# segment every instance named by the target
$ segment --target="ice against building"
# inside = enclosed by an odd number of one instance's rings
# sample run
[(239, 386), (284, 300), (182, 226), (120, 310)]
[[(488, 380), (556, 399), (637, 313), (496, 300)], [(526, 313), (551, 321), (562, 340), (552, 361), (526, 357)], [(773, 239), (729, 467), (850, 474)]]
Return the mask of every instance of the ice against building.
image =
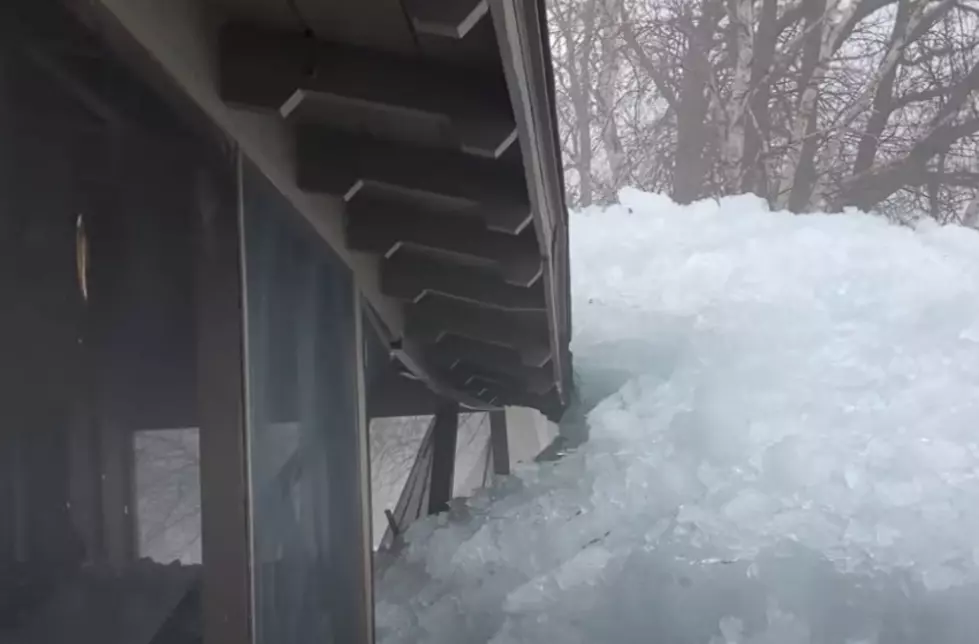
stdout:
[(571, 225), (576, 369), (584, 399), (606, 397), (589, 415), (591, 440), (563, 461), (528, 469), (443, 516), (422, 521), (410, 531), (408, 552), (377, 581), (377, 624), (382, 642), (656, 642), (793, 644), (807, 642), (972, 642), (979, 624), (972, 602), (979, 587), (979, 233), (958, 227), (900, 227), (860, 213), (797, 216), (772, 212), (748, 195), (680, 207), (663, 197), (626, 190), (619, 205), (575, 214)]

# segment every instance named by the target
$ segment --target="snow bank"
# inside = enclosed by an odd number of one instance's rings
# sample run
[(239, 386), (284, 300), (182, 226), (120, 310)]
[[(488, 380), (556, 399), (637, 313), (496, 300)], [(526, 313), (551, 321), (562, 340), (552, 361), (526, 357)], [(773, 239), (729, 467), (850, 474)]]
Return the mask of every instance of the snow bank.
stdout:
[(971, 606), (979, 585), (979, 232), (926, 225), (912, 231), (860, 213), (801, 216), (770, 212), (753, 196), (679, 207), (661, 196), (625, 191), (618, 206), (574, 214), (571, 227), (576, 366), (585, 398), (607, 397), (589, 414), (591, 441), (559, 463), (526, 469), (443, 516), (422, 521), (410, 530), (407, 552), (377, 582), (379, 641), (440, 643), (583, 642), (746, 643), (975, 642), (979, 613)]

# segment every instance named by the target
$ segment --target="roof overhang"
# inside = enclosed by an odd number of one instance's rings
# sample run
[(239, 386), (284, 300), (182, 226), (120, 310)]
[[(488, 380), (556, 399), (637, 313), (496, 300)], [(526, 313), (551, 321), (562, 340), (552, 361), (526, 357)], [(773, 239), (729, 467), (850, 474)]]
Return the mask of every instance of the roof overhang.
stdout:
[(104, 28), (135, 43), (260, 168), (352, 270), (359, 287), (371, 305), (397, 367), (439, 394), (480, 410), (515, 404), (537, 408), (556, 419), (568, 402), (571, 387), (567, 220), (555, 117), (553, 80), (542, 0), (361, 0), (357, 2), (300, 0), (92, 0)]

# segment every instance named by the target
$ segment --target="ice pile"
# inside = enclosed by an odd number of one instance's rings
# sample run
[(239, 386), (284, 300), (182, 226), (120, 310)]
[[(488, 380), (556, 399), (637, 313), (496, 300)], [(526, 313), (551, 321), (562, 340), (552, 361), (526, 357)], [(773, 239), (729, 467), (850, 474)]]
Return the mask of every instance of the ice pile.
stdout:
[(603, 399), (589, 415), (590, 441), (561, 462), (525, 470), (442, 516), (418, 523), (409, 531), (407, 551), (377, 581), (377, 625), (381, 643), (649, 642), (707, 644), (979, 642), (979, 436), (979, 233), (958, 227), (919, 226), (915, 231), (860, 213), (797, 216), (770, 212), (756, 197), (738, 197), (681, 207), (660, 196), (625, 190), (618, 206), (573, 214), (571, 231), (576, 365), (584, 398)]

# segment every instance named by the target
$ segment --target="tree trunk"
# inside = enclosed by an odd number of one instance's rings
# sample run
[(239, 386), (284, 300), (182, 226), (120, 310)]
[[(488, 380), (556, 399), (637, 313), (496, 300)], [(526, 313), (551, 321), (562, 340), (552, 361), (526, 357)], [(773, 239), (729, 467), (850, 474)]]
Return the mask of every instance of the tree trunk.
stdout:
[(574, 165), (579, 181), (579, 205), (583, 207), (590, 206), (593, 201), (592, 154), (591, 129), (591, 116), (589, 108), (589, 97), (583, 88), (588, 86), (581, 82), (581, 91), (575, 93), (571, 98), (577, 124), (578, 152)]
[(776, 50), (778, 22), (778, 0), (763, 0), (754, 41), (751, 65), (751, 90), (745, 127), (745, 137), (741, 183), (741, 192), (751, 192), (769, 198), (768, 178), (762, 155), (767, 152), (768, 143), (770, 139), (771, 119), (769, 108), (771, 97), (771, 75)]
[(845, 186), (841, 202), (868, 211), (872, 209), (906, 185), (921, 185), (916, 179), (926, 175), (928, 161), (937, 155), (948, 152), (952, 145), (961, 138), (979, 133), (979, 116), (955, 125), (947, 125), (933, 129), (929, 134), (916, 144), (906, 156), (875, 171), (856, 177)]
[[(591, 106), (592, 98), (591, 61), (595, 37), (595, 26), (596, 0), (585, 0), (584, 4), (573, 3), (552, 6), (551, 21), (557, 26), (561, 39), (559, 51), (563, 51), (563, 71), (567, 78), (567, 91), (573, 115), (573, 139), (575, 148), (570, 155), (571, 166), (578, 175), (578, 197), (576, 205), (584, 207), (593, 204), (594, 186), (592, 171), (593, 153), (591, 135), (592, 117)], [(583, 28), (578, 32), (579, 17)]]
[[(858, 175), (870, 169), (875, 161), (881, 137), (884, 131), (893, 108), (893, 96), (894, 86), (899, 65), (893, 64), (887, 68), (881, 77), (875, 93), (871, 107), (871, 113), (863, 134), (860, 139), (852, 174)], [(892, 39), (897, 39), (906, 30), (909, 17), (910, 0), (902, 0), (899, 4), (893, 32)]]
[(732, 33), (729, 39), (734, 66), (731, 83), (731, 93), (726, 103), (726, 129), (722, 162), (725, 176), (725, 188), (729, 191), (736, 191), (741, 181), (745, 150), (746, 118), (751, 80), (753, 54), (754, 4), (753, 0), (727, 0), (728, 8), (729, 28)]
[(969, 203), (964, 212), (961, 221), (962, 225), (975, 228), (979, 226), (979, 196), (977, 196)]
[(804, 22), (805, 38), (798, 84), (799, 90), (796, 114), (790, 129), (788, 150), (782, 166), (777, 201), (779, 206), (800, 213), (807, 204), (811, 191), (817, 146), (815, 136), (818, 120), (819, 89), (830, 47), (830, 37), (825, 16), (827, 9), (827, 0), (804, 0), (806, 16)]
[(690, 12), (684, 18), (688, 26), (687, 46), (683, 54), (682, 67), (683, 72), (678, 99), (677, 112), (676, 152), (672, 196), (677, 203), (687, 204), (705, 195), (704, 188), (707, 182), (707, 165), (704, 154), (710, 132), (708, 121), (709, 103), (707, 91), (710, 80), (710, 65), (707, 54), (722, 12), (717, 9), (717, 3), (710, 0), (704, 0), (699, 20), (695, 23)]
[(936, 221), (941, 222), (941, 205), (939, 199), (939, 195), (943, 177), (945, 170), (945, 154), (938, 155), (936, 172), (929, 175), (927, 185), (929, 208), (930, 216)]
[(610, 173), (609, 194), (605, 195), (607, 200), (612, 200), (624, 184), (626, 177), (626, 159), (616, 120), (617, 94), (617, 84), (619, 77), (619, 31), (616, 18), (620, 12), (622, 0), (604, 0), (600, 34), (601, 55), (597, 91), (597, 102), (601, 108), (602, 133), (602, 141)]

